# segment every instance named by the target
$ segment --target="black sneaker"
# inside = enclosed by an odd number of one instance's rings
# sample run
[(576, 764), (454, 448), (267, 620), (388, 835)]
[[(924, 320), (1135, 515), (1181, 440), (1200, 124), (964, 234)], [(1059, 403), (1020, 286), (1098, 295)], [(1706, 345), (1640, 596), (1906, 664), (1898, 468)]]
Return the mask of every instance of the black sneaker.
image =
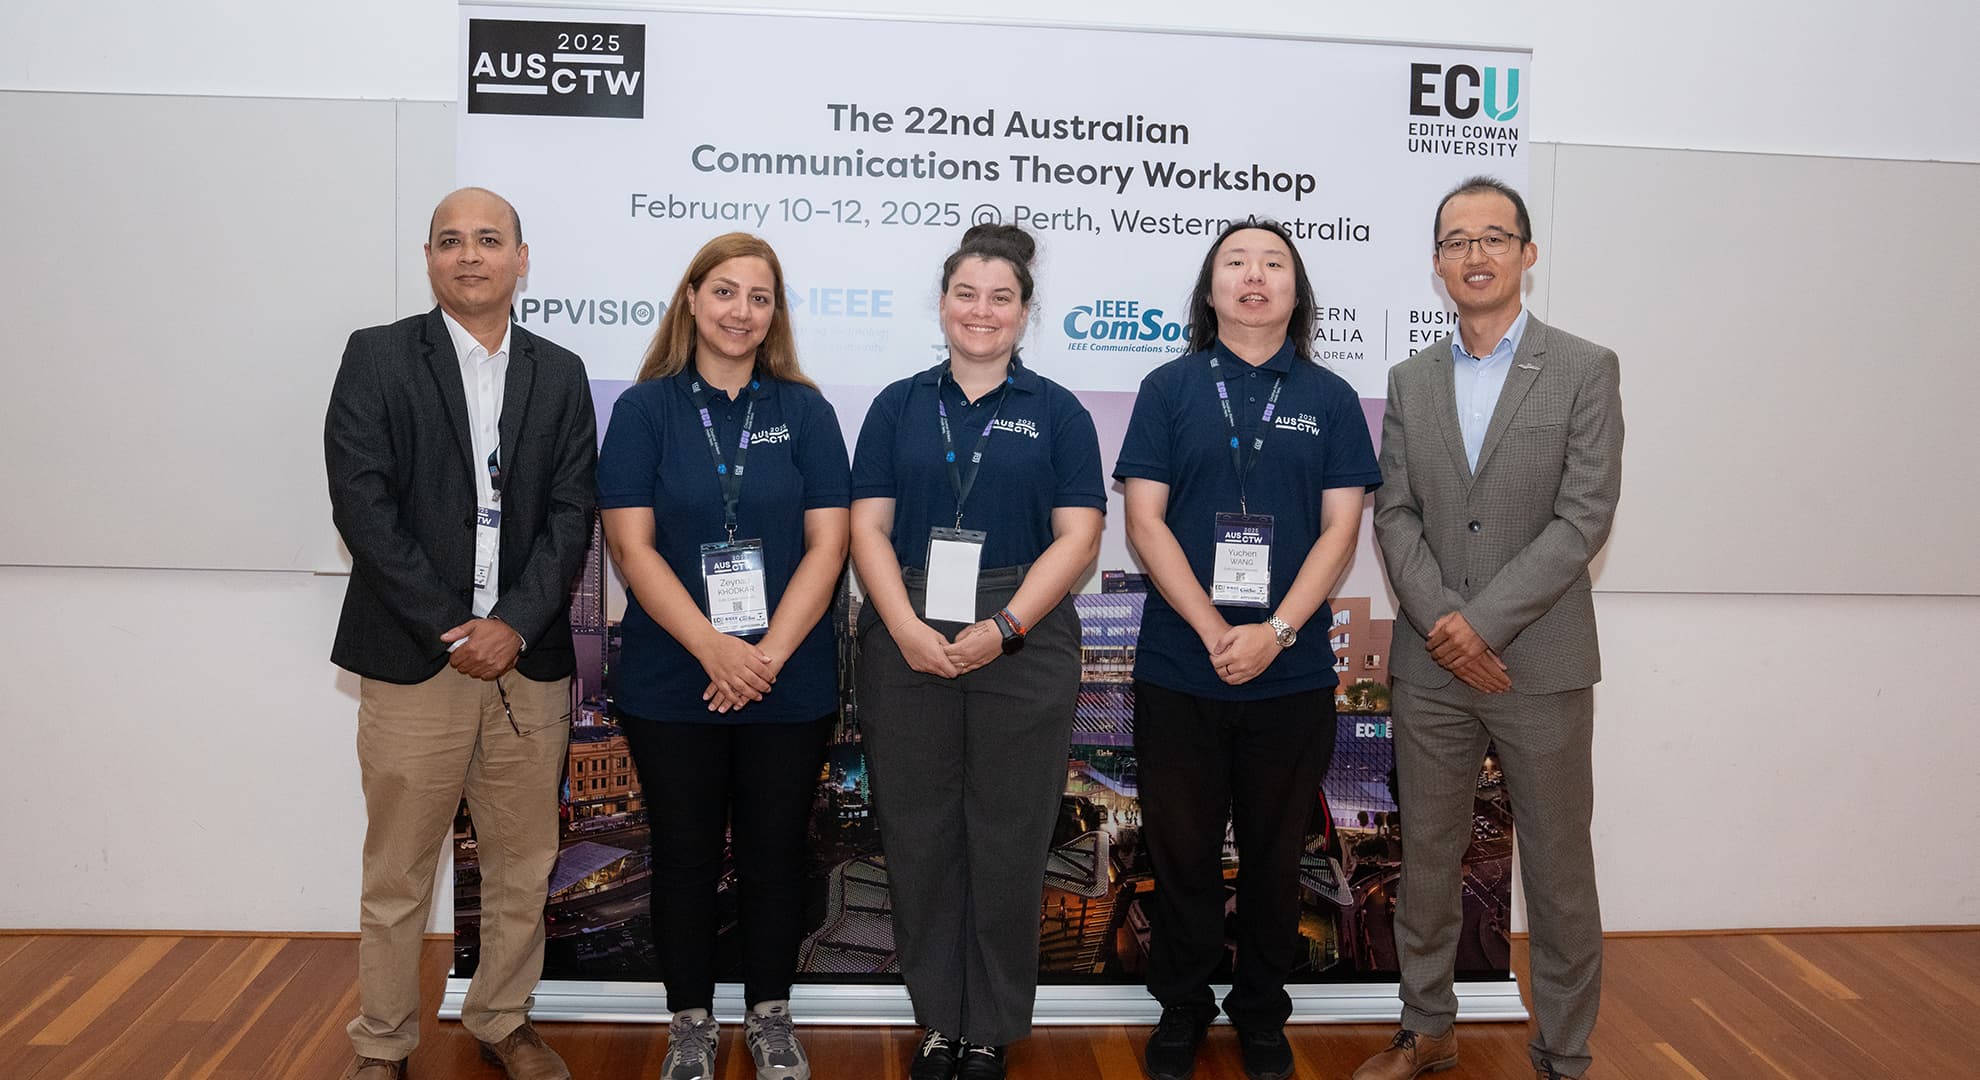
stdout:
[(1267, 1029), (1240, 1029), (1238, 1033), (1243, 1066), (1248, 1080), (1285, 1080), (1295, 1071), (1291, 1048), (1280, 1026)]
[(956, 1074), (957, 1080), (1004, 1080), (1006, 1075), (1005, 1052), (1002, 1047), (966, 1043), (960, 1058), (960, 1065)]
[(956, 1041), (934, 1029), (925, 1029), (923, 1038), (911, 1062), (908, 1080), (951, 1080), (956, 1074), (959, 1047)]
[(1205, 1036), (1208, 1024), (1195, 1009), (1185, 1006), (1171, 1006), (1165, 1008), (1145, 1047), (1144, 1068), (1150, 1080), (1188, 1080), (1193, 1075), (1197, 1052)]

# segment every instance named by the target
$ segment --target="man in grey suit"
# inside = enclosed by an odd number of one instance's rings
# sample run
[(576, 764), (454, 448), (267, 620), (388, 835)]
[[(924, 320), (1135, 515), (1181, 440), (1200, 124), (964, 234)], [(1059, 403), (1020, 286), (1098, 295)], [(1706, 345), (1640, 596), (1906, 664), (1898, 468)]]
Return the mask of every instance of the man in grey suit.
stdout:
[(477, 834), (480, 922), (478, 963), (462, 1008), (462, 1023), (511, 1080), (568, 1080), (568, 1070), (528, 1023), (532, 992), (542, 972), (545, 891), (558, 848), (558, 792), (570, 730), (569, 684), (575, 661), (568, 623), (569, 593), (592, 533), (596, 432), (588, 380), (578, 357), (510, 322), (511, 301), (529, 257), (514, 207), (492, 192), (470, 187), (447, 196), (434, 211), (425, 251), (435, 310), (351, 335), (334, 385), (324, 428), (332, 516), (354, 560), (331, 660), (361, 677), (357, 748), (368, 819), (363, 855), (357, 1016), (347, 1027), (355, 1052), (345, 1080), (400, 1080), (419, 1035), (419, 962), (440, 846), (465, 794)]
[(1400, 609), (1391, 650), (1392, 698), (1404, 855), (1396, 928), (1403, 1001), (1401, 1028), (1389, 1047), (1363, 1063), (1354, 1080), (1402, 1080), (1456, 1065), (1454, 966), (1462, 925), (1461, 860), (1472, 838), (1474, 791), (1486, 743), (1495, 743), (1514, 811), (1531, 933), (1532, 996), (1539, 1029), (1528, 1050), (1539, 1078), (1582, 1076), (1600, 990), (1601, 931), (1590, 839), (1592, 688), (1601, 673), (1588, 565), (1607, 539), (1619, 493), (1623, 434), (1617, 354), (1535, 320), (1522, 308), (1520, 279), (1538, 258), (1524, 201), (1503, 182), (1477, 176), (1447, 194), (1434, 219), (1432, 263), (1461, 316), (1459, 333), (1431, 345), (1391, 370), (1380, 455), (1384, 484), (1376, 493), (1375, 529)]

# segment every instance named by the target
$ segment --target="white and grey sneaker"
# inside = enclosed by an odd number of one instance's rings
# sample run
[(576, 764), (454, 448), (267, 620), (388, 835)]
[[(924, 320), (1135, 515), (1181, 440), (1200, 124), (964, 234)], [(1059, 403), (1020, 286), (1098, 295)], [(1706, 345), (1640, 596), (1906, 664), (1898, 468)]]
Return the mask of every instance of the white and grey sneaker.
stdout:
[(756, 1070), (757, 1080), (809, 1080), (811, 1073), (805, 1052), (797, 1037), (787, 1000), (760, 1002), (746, 1016), (745, 1036)]
[(660, 1080), (714, 1080), (719, 1026), (706, 1010), (692, 1009), (675, 1014), (670, 1025), (668, 1049), (660, 1069)]

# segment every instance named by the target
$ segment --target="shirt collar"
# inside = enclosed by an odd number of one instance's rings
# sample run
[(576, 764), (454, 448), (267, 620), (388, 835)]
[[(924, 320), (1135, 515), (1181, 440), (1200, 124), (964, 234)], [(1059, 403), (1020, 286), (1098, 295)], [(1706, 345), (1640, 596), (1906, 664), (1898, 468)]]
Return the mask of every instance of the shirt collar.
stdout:
[[(465, 360), (476, 350), (482, 348), (478, 340), (447, 312), (442, 307), (441, 314), (456, 353), (457, 360)], [(503, 336), (498, 349), (491, 353), (485, 353), (485, 358), (492, 359), (499, 356), (506, 359), (511, 347), (512, 324), (505, 323)]]
[[(1255, 370), (1270, 371), (1283, 375), (1289, 372), (1298, 354), (1289, 336), (1279, 349), (1264, 363), (1257, 366)], [(1210, 351), (1223, 363), (1237, 366), (1241, 370), (1253, 370), (1252, 365), (1234, 353), (1219, 339), (1213, 345)]]
[[(1011, 389), (1026, 393), (1038, 393), (1044, 384), (1044, 378), (1022, 362), (1021, 353), (1014, 351), (1008, 373)], [(947, 358), (915, 376), (917, 385), (938, 386), (948, 368)]]
[(1529, 311), (1523, 307), (1498, 344), (1483, 357), (1472, 356), (1464, 344), (1461, 329), (1453, 334), (1453, 359), (1468, 358), (1481, 363), (1489, 361), (1502, 347), (1506, 348), (1506, 355), (1511, 356), (1517, 353), (1529, 320)]
[[(754, 399), (762, 399), (770, 394), (776, 380), (766, 375), (759, 364), (752, 372), (752, 383), (748, 396)], [(691, 356), (680, 372), (673, 376), (673, 380), (684, 394), (691, 394), (691, 384), (699, 373)], [(711, 397), (718, 393), (711, 387)]]

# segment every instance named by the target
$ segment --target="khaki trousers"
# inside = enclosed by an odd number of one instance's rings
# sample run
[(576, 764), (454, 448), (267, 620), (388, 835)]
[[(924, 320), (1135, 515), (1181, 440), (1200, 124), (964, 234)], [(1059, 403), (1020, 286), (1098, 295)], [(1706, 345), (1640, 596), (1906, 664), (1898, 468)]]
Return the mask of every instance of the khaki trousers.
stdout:
[(541, 972), (544, 946), (543, 912), (549, 878), (558, 850), (558, 792), (569, 739), (569, 679), (536, 682), (513, 671), (499, 679), (514, 718), (513, 726), (496, 685), (446, 669), (424, 682), (405, 686), (365, 678), (361, 684), (357, 747), (368, 820), (363, 856), (358, 1016), (346, 1027), (357, 1054), (390, 1060), (408, 1057), (419, 1039), (419, 963), (439, 853), (464, 794), (472, 814), (481, 874), (479, 961), (464, 1002), (462, 1023), (478, 1040), (497, 1042), (526, 1020)]

